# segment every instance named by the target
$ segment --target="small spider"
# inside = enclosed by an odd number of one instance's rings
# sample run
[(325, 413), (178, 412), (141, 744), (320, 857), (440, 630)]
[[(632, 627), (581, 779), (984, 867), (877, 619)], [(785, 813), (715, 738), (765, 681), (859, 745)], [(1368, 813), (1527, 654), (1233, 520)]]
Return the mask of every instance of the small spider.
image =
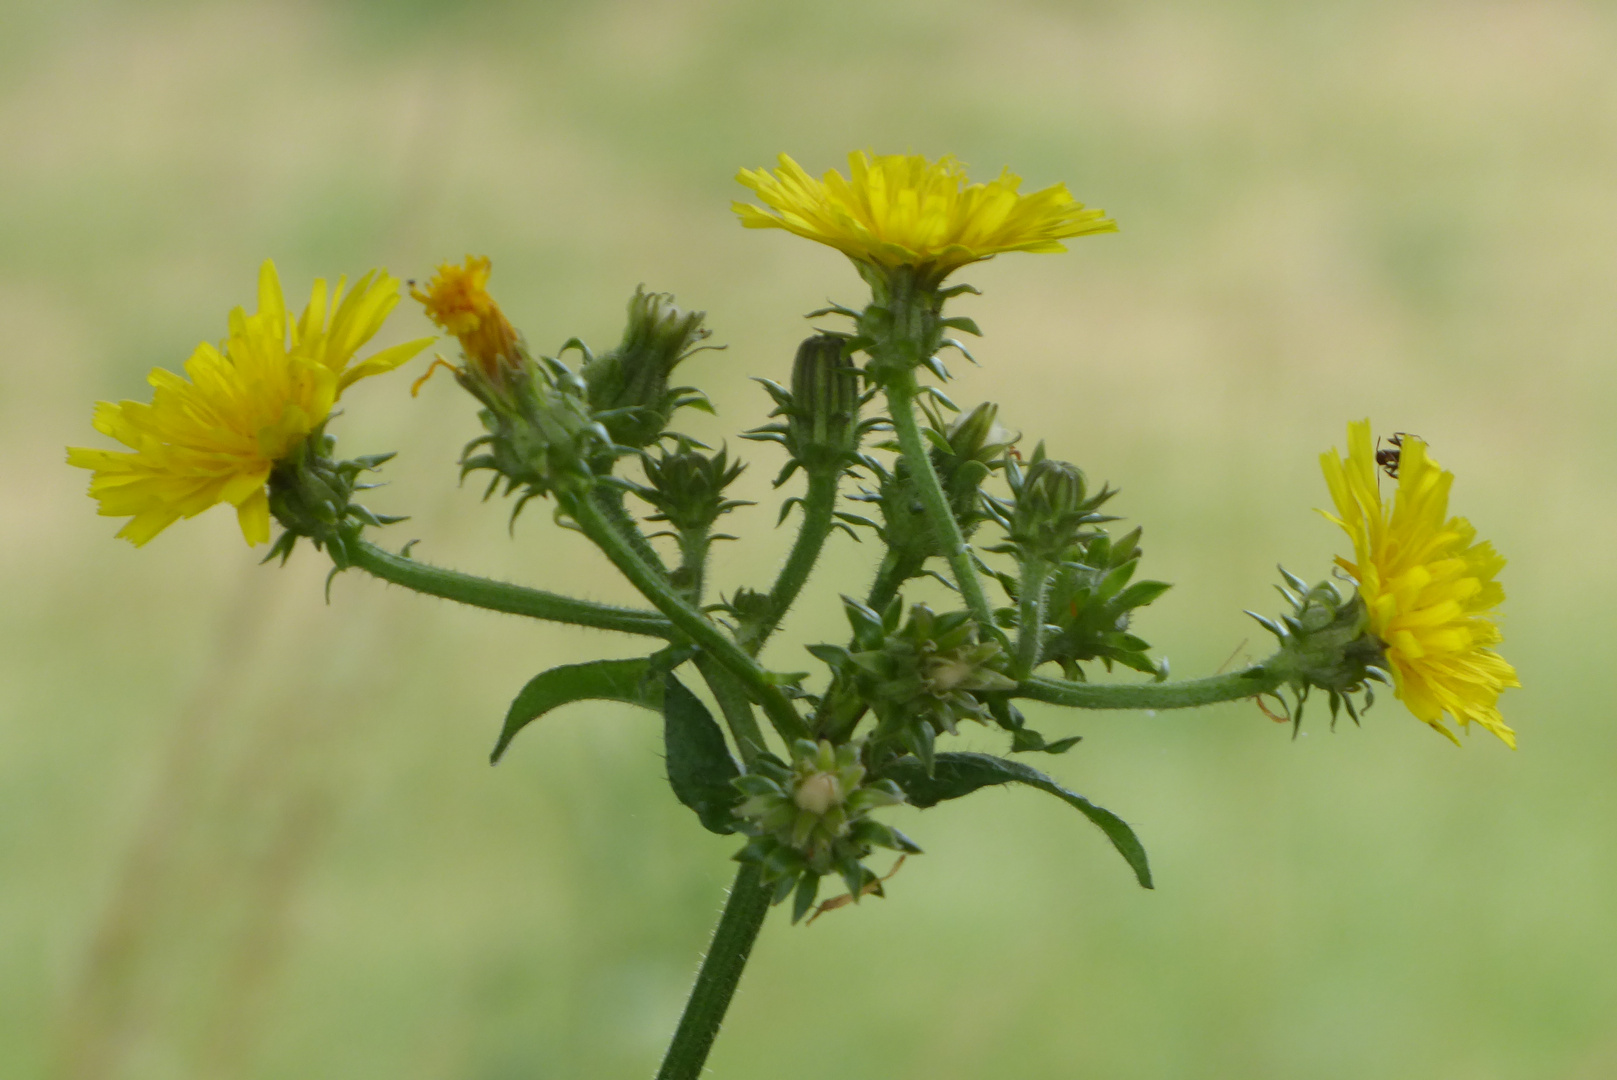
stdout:
[(1403, 441), (1406, 437), (1410, 437), (1408, 433), (1398, 432), (1389, 437), (1390, 448), (1386, 449), (1379, 448), (1379, 439), (1375, 457), (1376, 464), (1391, 478), (1398, 479)]

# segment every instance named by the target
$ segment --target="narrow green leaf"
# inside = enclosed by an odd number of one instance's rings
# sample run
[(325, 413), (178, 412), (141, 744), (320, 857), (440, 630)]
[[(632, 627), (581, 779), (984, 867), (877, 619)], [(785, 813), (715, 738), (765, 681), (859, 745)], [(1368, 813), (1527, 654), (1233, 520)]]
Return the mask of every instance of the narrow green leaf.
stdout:
[(741, 773), (730, 754), (723, 733), (704, 704), (671, 674), (667, 674), (663, 684), (664, 737), (668, 780), (678, 800), (696, 813), (705, 829), (722, 835), (737, 831), (732, 810), (740, 798), (740, 792), (731, 782)]
[(1044, 774), (1026, 765), (985, 754), (952, 752), (936, 754), (930, 774), (920, 761), (902, 760), (885, 768), (885, 774), (903, 788), (911, 804), (923, 808), (966, 795), (982, 787), (1017, 782), (1043, 790), (1061, 799), (1081, 812), (1104, 833), (1133, 870), (1142, 888), (1153, 888), (1146, 852), (1130, 826), (1119, 817), (1060, 785)]
[(1130, 585), (1118, 595), (1115, 607), (1122, 609), (1133, 609), (1145, 606), (1153, 602), (1171, 588), (1171, 584), (1157, 581), (1141, 581)]
[(530, 723), (559, 706), (581, 700), (608, 700), (640, 705), (653, 710), (661, 709), (662, 689), (659, 681), (647, 676), (653, 674), (651, 658), (639, 658), (627, 660), (604, 660), (550, 669), (532, 678), (512, 701), (490, 763), (498, 762), (517, 733)]

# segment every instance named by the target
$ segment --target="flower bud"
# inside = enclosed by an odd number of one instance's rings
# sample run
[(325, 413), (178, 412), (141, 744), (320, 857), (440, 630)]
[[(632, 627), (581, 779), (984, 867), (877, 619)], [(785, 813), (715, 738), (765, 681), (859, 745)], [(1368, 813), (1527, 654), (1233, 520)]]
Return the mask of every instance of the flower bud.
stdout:
[(833, 872), (841, 876), (856, 899), (876, 877), (862, 863), (876, 845), (914, 854), (920, 849), (899, 832), (867, 818), (872, 810), (905, 802), (903, 793), (890, 779), (866, 784), (861, 741), (834, 746), (828, 741), (800, 740), (793, 745), (790, 764), (766, 753), (759, 756), (750, 772), (733, 782), (744, 798), (735, 811), (743, 831), (753, 838), (735, 858), (761, 865), (765, 883), (776, 884), (776, 903), (797, 889), (794, 922), (812, 906), (820, 877)]
[(744, 437), (755, 440), (779, 442), (791, 458), (775, 482), (777, 487), (799, 467), (814, 472), (839, 471), (861, 461), (858, 446), (867, 431), (879, 421), (860, 422), (859, 413), (865, 397), (860, 393), (858, 369), (852, 359), (845, 336), (827, 333), (810, 337), (800, 344), (793, 364), (790, 390), (764, 378), (760, 380), (777, 405), (771, 416), (782, 420), (748, 432)]
[(651, 444), (662, 434), (675, 408), (690, 401), (690, 388), (669, 389), (669, 376), (675, 367), (694, 352), (712, 332), (701, 325), (706, 313), (683, 310), (674, 305), (672, 294), (648, 293), (641, 286), (628, 304), (628, 319), (618, 348), (588, 360), (582, 370), (590, 406), (617, 444), (638, 449)]
[(893, 742), (915, 754), (930, 767), (936, 735), (956, 733), (960, 719), (988, 721), (992, 715), (982, 694), (1012, 690), (1017, 683), (1000, 672), (1008, 659), (997, 641), (978, 641), (979, 626), (967, 611), (936, 614), (925, 604), (914, 604), (904, 625), (898, 628), (896, 606), (885, 619), (857, 602), (845, 599), (845, 606), (854, 628), (857, 650), (847, 655), (847, 669), (859, 694), (877, 716), (876, 740)]
[(823, 816), (834, 806), (840, 805), (842, 798), (841, 788), (834, 773), (826, 772), (816, 772), (803, 779), (797, 786), (792, 797), (794, 802), (800, 809), (817, 816)]
[(635, 492), (658, 510), (649, 520), (667, 522), (680, 532), (706, 532), (722, 514), (751, 503), (725, 498), (724, 491), (745, 469), (745, 463), (729, 461), (726, 449), (710, 456), (695, 448), (689, 440), (681, 439), (674, 450), (663, 449), (658, 457), (645, 456), (642, 463), (649, 485), (635, 487)]
[(1086, 526), (1116, 519), (1095, 512), (1117, 492), (1107, 486), (1091, 497), (1082, 470), (1070, 463), (1048, 458), (1040, 442), (1025, 470), (1013, 462), (1008, 467), (1007, 478), (1015, 496), (1007, 514), (1003, 503), (998, 504), (1009, 539), (1007, 547), (1023, 559), (1036, 559), (1050, 563), (1063, 562), (1070, 549), (1095, 533)]

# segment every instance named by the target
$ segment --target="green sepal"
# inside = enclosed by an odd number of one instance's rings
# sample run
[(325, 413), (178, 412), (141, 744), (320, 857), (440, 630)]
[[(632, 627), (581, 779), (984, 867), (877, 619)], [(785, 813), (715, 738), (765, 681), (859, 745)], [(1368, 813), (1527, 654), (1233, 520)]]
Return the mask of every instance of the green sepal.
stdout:
[(802, 919), (814, 905), (818, 892), (820, 880), (820, 874), (804, 874), (797, 883), (793, 905), (792, 921), (794, 924)]
[(733, 811), (739, 799), (739, 791), (732, 783), (741, 773), (730, 753), (722, 731), (704, 704), (670, 673), (663, 678), (664, 737), (668, 780), (678, 800), (696, 813), (703, 826), (712, 832), (722, 835), (738, 831)]
[(491, 756), (491, 764), (498, 762), (518, 732), (530, 723), (559, 706), (582, 700), (608, 700), (635, 704), (653, 710), (662, 709), (663, 688), (656, 677), (651, 657), (625, 660), (604, 660), (552, 668), (532, 678), (511, 703), (499, 738)]
[(1058, 797), (1081, 812), (1104, 833), (1134, 872), (1140, 886), (1154, 888), (1145, 850), (1129, 825), (1116, 815), (1062, 786), (1046, 775), (1023, 764), (981, 753), (953, 752), (936, 755), (930, 771), (918, 760), (902, 759), (885, 767), (883, 772), (904, 790), (910, 803), (919, 808), (926, 808), (947, 800), (962, 797), (982, 787), (1017, 782), (1040, 789)]

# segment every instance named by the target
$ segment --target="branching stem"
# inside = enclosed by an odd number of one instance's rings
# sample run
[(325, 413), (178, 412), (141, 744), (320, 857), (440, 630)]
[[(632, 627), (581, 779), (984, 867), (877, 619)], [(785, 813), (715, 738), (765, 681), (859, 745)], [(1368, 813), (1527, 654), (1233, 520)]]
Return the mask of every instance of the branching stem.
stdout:
[(773, 681), (769, 673), (707, 617), (681, 597), (666, 577), (652, 569), (603, 515), (594, 501), (574, 494), (558, 494), (558, 501), (589, 539), (595, 542), (624, 576), (694, 644), (703, 649), (739, 679), (750, 698), (760, 704), (782, 738), (789, 742), (807, 735), (808, 728), (780, 687)]
[(1137, 684), (1088, 684), (1038, 676), (1023, 679), (1013, 696), (1077, 708), (1131, 710), (1169, 710), (1243, 699), (1274, 691), (1287, 679), (1276, 658), (1241, 670), (1195, 680)]
[(655, 612), (616, 607), (436, 567), (389, 552), (361, 538), (348, 545), (352, 564), (383, 580), (426, 594), (481, 608), (558, 622), (661, 638), (669, 641), (679, 636), (671, 622)]

